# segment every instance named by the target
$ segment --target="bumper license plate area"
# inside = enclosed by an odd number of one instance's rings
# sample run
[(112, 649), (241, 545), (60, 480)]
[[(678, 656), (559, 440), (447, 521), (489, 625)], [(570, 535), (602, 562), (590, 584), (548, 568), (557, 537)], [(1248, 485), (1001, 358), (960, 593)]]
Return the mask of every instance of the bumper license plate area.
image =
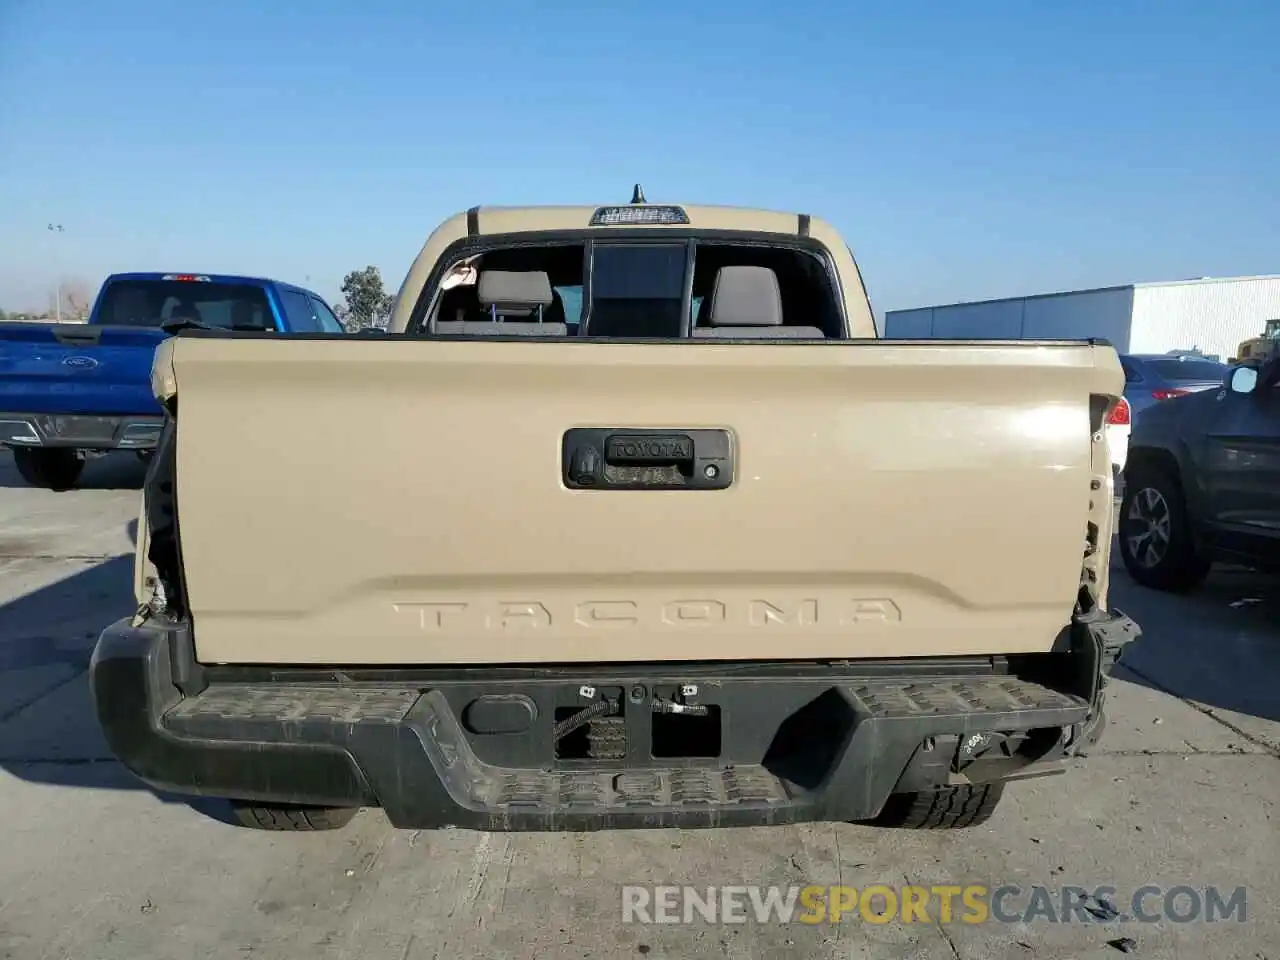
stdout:
[(66, 416), (56, 415), (35, 418), (37, 427), (46, 439), (63, 442), (105, 443), (114, 439), (119, 422), (114, 418), (91, 416)]

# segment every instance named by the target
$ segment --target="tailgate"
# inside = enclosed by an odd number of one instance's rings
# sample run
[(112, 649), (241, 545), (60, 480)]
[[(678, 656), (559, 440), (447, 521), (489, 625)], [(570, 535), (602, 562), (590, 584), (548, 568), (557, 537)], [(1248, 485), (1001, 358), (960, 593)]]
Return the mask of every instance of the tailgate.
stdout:
[(155, 347), (168, 336), (160, 329), (92, 326), (77, 324), (23, 324), (0, 326), (0, 411), (14, 413), (106, 414), (160, 414), (148, 383)]
[[(1091, 394), (1119, 395), (1124, 380), (1114, 350), (1082, 343), (637, 344), (396, 340), (251, 340), (180, 337), (172, 342), (172, 369), (178, 395), (177, 498), (182, 553), (198, 658), (204, 662), (383, 664), (892, 657), (1048, 650), (1070, 617), (1079, 587), (1094, 470), (1091, 460)], [(733, 482), (723, 489), (570, 489), (561, 444), (572, 428), (633, 428), (667, 439), (698, 428), (726, 432)]]

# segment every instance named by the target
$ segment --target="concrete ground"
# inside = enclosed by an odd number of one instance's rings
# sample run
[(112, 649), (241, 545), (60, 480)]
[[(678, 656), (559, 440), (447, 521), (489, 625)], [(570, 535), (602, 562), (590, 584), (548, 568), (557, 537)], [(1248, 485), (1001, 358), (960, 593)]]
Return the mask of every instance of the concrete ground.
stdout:
[[(357, 958), (566, 956), (1007, 958), (1146, 956), (1280, 960), (1280, 583), (1246, 573), (1219, 573), (1194, 597), (1172, 598), (1140, 590), (1118, 568), (1112, 603), (1139, 619), (1147, 634), (1129, 650), (1111, 702), (1111, 726), (1100, 747), (1070, 775), (1015, 785), (990, 825), (958, 833), (895, 833), (845, 825), (707, 832), (657, 831), (572, 835), (395, 832), (376, 811), (364, 811), (346, 831), (313, 835), (273, 835), (232, 827), (219, 804), (192, 805), (145, 790), (112, 760), (95, 727), (85, 672), (92, 644), (104, 624), (130, 611), (130, 554), (141, 467), (129, 459), (92, 463), (82, 490), (59, 494), (25, 488), (5, 454), (0, 459), (0, 958)], [(1139, 886), (1247, 887), (1245, 922), (1129, 924), (869, 924), (853, 916), (840, 925), (623, 925), (621, 887), (626, 884), (907, 884), (979, 884), (1116, 889), (1121, 913)]]

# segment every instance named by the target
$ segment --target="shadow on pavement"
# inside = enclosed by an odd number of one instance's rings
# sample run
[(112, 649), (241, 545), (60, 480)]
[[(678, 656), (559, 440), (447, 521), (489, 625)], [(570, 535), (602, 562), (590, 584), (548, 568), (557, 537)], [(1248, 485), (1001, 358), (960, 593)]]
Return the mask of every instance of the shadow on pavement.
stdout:
[[(75, 488), (83, 490), (98, 490), (141, 489), (146, 471), (146, 464), (132, 452), (117, 452), (91, 459), (87, 464)], [(29, 484), (18, 474), (11, 452), (6, 449), (0, 449), (0, 488), (30, 488)]]
[[(150, 791), (165, 802), (181, 803), (222, 822), (233, 822), (229, 805), (224, 802), (171, 796), (151, 790), (116, 762), (99, 729), (88, 676), (89, 661), (98, 636), (108, 624), (133, 613), (133, 557), (119, 556), (102, 561), (68, 560), (69, 576), (0, 605), (0, 769), (22, 780), (58, 786)], [(131, 540), (136, 540), (136, 520), (127, 527)]]
[(18, 777), (92, 786), (106, 771), (95, 768), (113, 759), (98, 729), (87, 674), (88, 665), (97, 636), (107, 624), (132, 612), (132, 561), (123, 555), (104, 561), (67, 561), (70, 575), (0, 606), (0, 765)]
[(1167, 594), (1134, 584), (1118, 560), (1113, 562), (1110, 604), (1135, 618), (1145, 633), (1126, 649), (1115, 674), (1127, 680), (1207, 706), (1280, 723), (1280, 577), (1233, 568), (1216, 568), (1200, 589), (1188, 595)]

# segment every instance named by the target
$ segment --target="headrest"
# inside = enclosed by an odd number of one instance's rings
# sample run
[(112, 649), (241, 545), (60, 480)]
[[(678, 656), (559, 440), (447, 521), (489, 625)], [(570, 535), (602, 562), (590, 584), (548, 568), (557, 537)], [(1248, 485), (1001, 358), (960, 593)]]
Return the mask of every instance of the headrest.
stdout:
[(547, 273), (534, 271), (527, 272), (495, 271), (481, 272), (476, 293), (484, 309), (495, 308), (499, 313), (532, 312), (539, 307), (549, 307), (553, 302), (553, 292)]
[(727, 326), (779, 326), (783, 324), (781, 297), (776, 274), (770, 268), (755, 266), (728, 266), (718, 270), (711, 296), (710, 325), (718, 327)]

